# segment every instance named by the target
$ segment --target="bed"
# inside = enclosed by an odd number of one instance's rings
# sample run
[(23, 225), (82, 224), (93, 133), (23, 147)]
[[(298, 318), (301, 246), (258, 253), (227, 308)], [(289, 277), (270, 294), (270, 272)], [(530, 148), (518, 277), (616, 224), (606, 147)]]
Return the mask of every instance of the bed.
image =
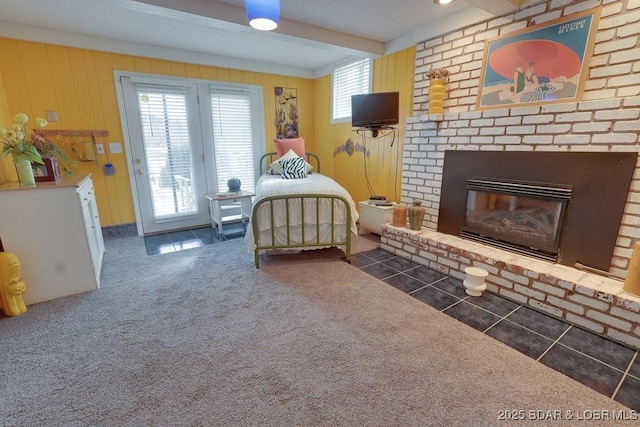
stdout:
[(336, 247), (344, 251), (347, 262), (350, 262), (351, 242), (351, 233), (357, 234), (356, 222), (359, 216), (355, 204), (349, 193), (335, 181), (320, 173), (320, 165), (318, 157), (312, 153), (306, 153), (307, 166), (314, 162), (313, 171), (304, 178), (292, 179), (284, 179), (278, 174), (263, 174), (263, 166), (272, 164), (279, 156), (274, 152), (263, 155), (260, 162), (260, 177), (256, 183), (255, 198), (244, 240), (249, 250), (254, 253), (256, 269), (260, 266), (260, 254), (270, 250), (305, 250)]

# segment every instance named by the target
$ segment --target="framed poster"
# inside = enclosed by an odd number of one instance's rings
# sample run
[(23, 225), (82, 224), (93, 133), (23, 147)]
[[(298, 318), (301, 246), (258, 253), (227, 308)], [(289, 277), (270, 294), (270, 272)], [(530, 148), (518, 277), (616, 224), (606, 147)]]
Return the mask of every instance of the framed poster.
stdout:
[(293, 88), (275, 87), (274, 92), (276, 104), (276, 138), (281, 139), (298, 138), (298, 116), (297, 93), (297, 89)]
[(566, 102), (580, 99), (587, 76), (601, 9), (599, 7), (540, 24), (513, 33), (485, 41), (485, 46), (476, 107), (480, 109), (499, 108), (557, 102)]

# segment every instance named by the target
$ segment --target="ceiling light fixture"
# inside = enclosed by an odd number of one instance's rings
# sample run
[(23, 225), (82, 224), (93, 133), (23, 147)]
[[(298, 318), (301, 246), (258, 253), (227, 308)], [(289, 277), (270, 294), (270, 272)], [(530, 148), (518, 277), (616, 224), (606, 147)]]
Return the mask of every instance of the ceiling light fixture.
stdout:
[(434, 0), (434, 3), (438, 5), (442, 5), (451, 3), (454, 0)]
[(278, 25), (280, 10), (280, 0), (245, 0), (245, 5), (247, 17), (249, 21), (250, 26), (258, 30), (267, 31), (274, 30)]

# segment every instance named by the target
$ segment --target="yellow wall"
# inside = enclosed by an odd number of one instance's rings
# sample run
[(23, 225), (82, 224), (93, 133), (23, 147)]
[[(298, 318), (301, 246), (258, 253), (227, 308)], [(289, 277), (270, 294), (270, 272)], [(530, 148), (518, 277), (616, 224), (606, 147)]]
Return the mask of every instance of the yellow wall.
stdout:
[[(0, 118), (0, 124), (9, 125), (11, 115), (23, 111), (32, 118), (45, 115), (45, 110), (56, 110), (60, 121), (49, 124), (48, 129), (85, 129), (108, 130), (110, 135), (103, 143), (124, 141), (119, 117), (113, 71), (117, 70), (257, 85), (263, 87), (264, 97), (266, 151), (275, 151), (272, 140), (275, 136), (275, 107), (274, 86), (297, 88), (300, 135), (305, 137), (308, 151), (319, 153), (322, 161), (322, 172), (336, 179), (350, 192), (356, 201), (368, 199), (369, 195), (364, 177), (364, 165), (362, 153), (354, 153), (350, 158), (345, 152), (333, 157), (334, 150), (349, 138), (362, 143), (352, 131), (349, 123), (331, 125), (331, 77), (327, 76), (314, 80), (182, 63), (0, 38)], [(387, 194), (391, 200), (399, 200), (404, 130), (404, 118), (412, 115), (412, 103), (415, 48), (410, 48), (376, 60), (374, 64), (374, 91), (400, 91), (400, 114), (399, 137), (391, 148), (389, 138), (370, 139), (367, 145), (371, 152), (367, 165), (371, 183), (378, 194)], [(74, 173), (91, 172), (94, 181), (100, 217), (103, 226), (131, 223), (135, 221), (135, 216), (125, 155), (110, 155), (110, 160), (116, 168), (118, 174), (104, 177), (101, 168), (92, 163), (79, 162)], [(0, 162), (0, 182), (17, 179), (10, 161)], [(102, 164), (106, 162), (106, 155), (101, 155)]]
[[(24, 111), (32, 120), (38, 116), (45, 117), (45, 110), (56, 110), (60, 121), (49, 124), (48, 129), (85, 129), (108, 130), (110, 135), (107, 142), (122, 142), (123, 138), (117, 103), (113, 71), (117, 70), (258, 85), (263, 87), (264, 101), (266, 146), (268, 151), (275, 151), (272, 141), (275, 136), (275, 105), (274, 86), (297, 88), (300, 129), (301, 135), (313, 135), (312, 80), (144, 58), (0, 38), (0, 74), (4, 87), (4, 97), (0, 94), (0, 99), (5, 100), (11, 114)], [(105, 226), (135, 222), (135, 217), (125, 155), (109, 155), (117, 171), (115, 176), (104, 176), (100, 167), (91, 162), (78, 162), (75, 173), (91, 172), (95, 187), (101, 223)], [(10, 120), (2, 115), (2, 106), (0, 102), (0, 123), (9, 126)], [(4, 163), (0, 165), (0, 178), (6, 175), (8, 167)], [(307, 138), (310, 150), (314, 149), (314, 138)], [(106, 162), (106, 155), (101, 155), (102, 164)]]
[[(0, 184), (12, 181), (17, 181), (17, 175), (10, 155), (7, 158), (0, 160)], [(4, 87), (1, 73), (0, 75), (0, 123), (7, 127), (12, 123), (11, 118), (6, 101)]]
[[(374, 192), (379, 195), (386, 195), (389, 200), (400, 201), (400, 194), (402, 171), (402, 159), (404, 143), (404, 118), (411, 117), (413, 110), (413, 92), (415, 57), (415, 48), (412, 47), (375, 60), (373, 72), (373, 92), (400, 91), (400, 111), (397, 137), (392, 146), (392, 136), (372, 138), (371, 133), (367, 131), (364, 138), (353, 130), (350, 123), (331, 124), (331, 76), (325, 76), (314, 81), (315, 112), (314, 116), (315, 126), (315, 146), (321, 157), (322, 172), (332, 177), (348, 190), (356, 202), (366, 200), (371, 196), (365, 176), (365, 168)], [(350, 157), (345, 151), (332, 155), (336, 149), (348, 139), (365, 146), (371, 154), (367, 159), (362, 152), (354, 152)]]

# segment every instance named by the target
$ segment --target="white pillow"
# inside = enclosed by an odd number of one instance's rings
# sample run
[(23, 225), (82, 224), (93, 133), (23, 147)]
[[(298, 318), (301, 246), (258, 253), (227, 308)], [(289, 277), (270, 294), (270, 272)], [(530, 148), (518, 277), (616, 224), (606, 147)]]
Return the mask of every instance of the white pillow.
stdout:
[[(292, 158), (296, 158), (300, 157), (292, 150), (294, 149), (291, 149), (281, 157), (275, 161), (269, 164), (269, 167), (277, 174), (282, 174), (282, 167), (280, 163), (278, 162), (282, 159)], [(313, 168), (309, 163), (305, 161), (306, 167), (306, 172), (309, 173)]]

